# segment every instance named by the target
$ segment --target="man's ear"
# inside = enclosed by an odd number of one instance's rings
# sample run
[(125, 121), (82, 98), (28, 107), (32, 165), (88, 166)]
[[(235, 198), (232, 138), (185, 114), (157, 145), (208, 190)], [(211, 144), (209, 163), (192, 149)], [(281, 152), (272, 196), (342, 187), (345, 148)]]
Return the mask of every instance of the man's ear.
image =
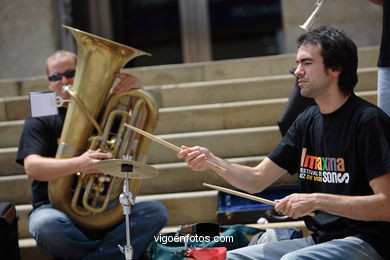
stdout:
[(332, 69), (331, 67), (330, 72), (331, 76), (334, 77), (339, 77), (342, 71), (342, 70), (338, 68)]

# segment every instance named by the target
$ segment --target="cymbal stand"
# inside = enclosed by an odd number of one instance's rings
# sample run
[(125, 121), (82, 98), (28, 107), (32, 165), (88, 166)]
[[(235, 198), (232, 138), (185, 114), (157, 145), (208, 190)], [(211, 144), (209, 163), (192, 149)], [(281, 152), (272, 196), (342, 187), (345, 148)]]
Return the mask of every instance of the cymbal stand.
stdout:
[[(125, 259), (127, 260), (131, 260), (133, 256), (133, 249), (130, 243), (130, 222), (131, 206), (134, 205), (134, 198), (131, 192), (130, 193), (129, 182), (129, 172), (133, 172), (133, 165), (129, 164), (121, 164), (121, 171), (125, 173), (123, 191), (119, 198), (120, 203), (122, 204), (123, 210), (123, 214), (125, 215), (126, 227), (126, 246), (122, 247), (123, 246), (119, 245), (118, 246), (123, 254), (125, 254)], [(127, 157), (123, 159), (130, 159)]]

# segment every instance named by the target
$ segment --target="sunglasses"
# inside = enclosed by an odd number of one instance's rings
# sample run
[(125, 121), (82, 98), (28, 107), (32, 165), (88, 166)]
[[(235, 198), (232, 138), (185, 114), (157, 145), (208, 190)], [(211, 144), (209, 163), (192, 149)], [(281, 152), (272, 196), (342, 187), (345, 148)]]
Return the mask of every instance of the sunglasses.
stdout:
[(56, 73), (50, 76), (48, 76), (48, 79), (51, 81), (55, 81), (53, 82), (57, 81), (62, 80), (63, 77), (69, 78), (73, 78), (75, 75), (75, 69), (70, 69), (68, 70), (63, 73)]

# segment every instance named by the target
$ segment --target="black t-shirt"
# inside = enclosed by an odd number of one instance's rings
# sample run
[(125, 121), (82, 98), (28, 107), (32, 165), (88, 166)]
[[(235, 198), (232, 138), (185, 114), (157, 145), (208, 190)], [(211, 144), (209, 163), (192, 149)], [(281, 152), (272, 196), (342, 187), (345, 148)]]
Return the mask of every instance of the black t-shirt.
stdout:
[(390, 65), (390, 4), (389, 0), (383, 0), (383, 19), (382, 32), (382, 36), (380, 48), (380, 52), (378, 62), (378, 67), (389, 67)]
[[(46, 157), (55, 157), (57, 151), (58, 141), (60, 137), (66, 113), (66, 108), (59, 108), (59, 112), (58, 115), (39, 117), (30, 117), (26, 119), (19, 145), (16, 162), (22, 165), (25, 157), (32, 154), (37, 154)], [(33, 180), (32, 185), (32, 203), (34, 208), (35, 208), (43, 204), (49, 203), (48, 192), (48, 182), (39, 181)]]
[[(390, 172), (390, 118), (381, 110), (374, 105), (352, 94), (345, 104), (333, 113), (327, 114), (322, 114), (317, 106), (309, 107), (299, 116), (280, 143), (268, 156), (271, 160), (291, 174), (298, 173), (301, 192), (306, 193), (317, 192), (344, 195), (372, 195), (373, 191), (369, 185), (369, 181), (384, 174)], [(317, 243), (353, 235), (361, 238), (369, 243), (384, 257), (390, 257), (390, 248), (387, 244), (390, 234), (390, 222), (377, 222), (359, 221), (326, 213), (318, 210), (315, 217), (305, 216), (305, 222), (308, 228), (313, 231), (313, 238)]]

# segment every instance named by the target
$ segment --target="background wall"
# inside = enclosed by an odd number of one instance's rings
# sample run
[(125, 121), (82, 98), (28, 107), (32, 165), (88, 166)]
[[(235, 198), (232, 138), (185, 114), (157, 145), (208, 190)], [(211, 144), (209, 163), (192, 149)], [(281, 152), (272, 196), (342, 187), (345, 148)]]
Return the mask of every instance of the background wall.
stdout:
[[(380, 43), (381, 30), (382, 26), (382, 7), (376, 5), (371, 3), (367, 0), (327, 0), (321, 7), (318, 18), (316, 20), (315, 24), (322, 24), (331, 25), (344, 30), (354, 41), (359, 47), (377, 45)], [(296, 38), (304, 31), (298, 26), (303, 24), (314, 10), (316, 0), (282, 0), (282, 5), (285, 51), (287, 53), (296, 52)]]
[[(60, 24), (66, 23), (70, 12), (66, 8), (71, 4), (71, 0), (0, 0), (0, 79), (32, 77), (45, 74), (45, 69), (43, 65), (48, 55), (58, 48), (63, 48), (71, 45), (60, 39), (70, 40), (63, 35), (65, 30), (60, 28)], [(380, 41), (381, 30), (382, 8), (365, 0), (327, 0), (321, 10), (316, 23), (329, 24), (345, 30), (360, 47), (378, 45)], [(280, 0), (283, 23), (283, 29), (280, 36), (283, 43), (279, 53), (292, 53), (296, 51), (296, 38), (303, 31), (298, 26), (306, 21), (314, 9), (316, 0)], [(88, 15), (96, 17), (110, 17), (104, 13), (98, 16), (92, 7), (93, 7), (102, 1), (89, 1)]]
[(13, 78), (34, 76), (46, 74), (43, 65), (48, 55), (54, 51), (59, 46), (58, 42), (59, 38), (58, 32), (57, 5), (55, 0), (36, 0), (32, 1), (26, 0), (0, 0), (0, 55), (1, 59), (0, 68), (0, 78)]

